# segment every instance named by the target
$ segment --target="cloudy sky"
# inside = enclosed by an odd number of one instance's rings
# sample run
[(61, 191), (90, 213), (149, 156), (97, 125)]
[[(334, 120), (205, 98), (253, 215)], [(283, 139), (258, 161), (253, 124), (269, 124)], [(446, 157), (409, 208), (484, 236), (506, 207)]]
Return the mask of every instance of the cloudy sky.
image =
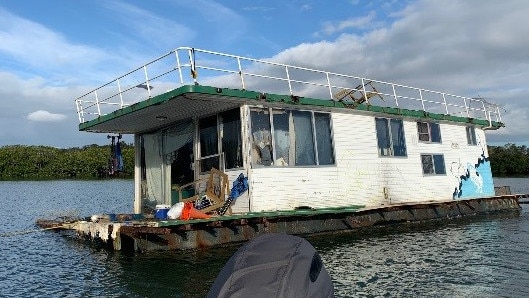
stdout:
[(503, 118), (507, 128), (488, 133), (488, 142), (494, 144), (515, 143), (529, 145), (529, 0), (490, 1), (486, 0), (418, 0), (414, 1), (306, 0), (241, 0), (219, 1), (208, 0), (92, 1), (49, 0), (45, 1), (22, 1), (0, 0), (0, 145), (42, 145), (66, 148), (108, 143), (106, 135), (78, 131), (78, 120), (74, 103), (76, 97), (180, 46), (189, 46), (256, 58), (273, 58), (289, 64), (300, 62), (314, 68), (382, 80), (470, 97), (482, 97), (504, 107)]

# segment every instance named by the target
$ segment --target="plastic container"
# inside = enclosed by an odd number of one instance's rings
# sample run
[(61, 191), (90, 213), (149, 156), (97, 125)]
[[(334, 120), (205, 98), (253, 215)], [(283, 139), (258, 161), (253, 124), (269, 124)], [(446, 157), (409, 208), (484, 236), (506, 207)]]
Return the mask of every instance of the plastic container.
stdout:
[(167, 219), (167, 213), (171, 207), (172, 206), (163, 204), (161, 205), (156, 205), (155, 212), (155, 218), (158, 219)]

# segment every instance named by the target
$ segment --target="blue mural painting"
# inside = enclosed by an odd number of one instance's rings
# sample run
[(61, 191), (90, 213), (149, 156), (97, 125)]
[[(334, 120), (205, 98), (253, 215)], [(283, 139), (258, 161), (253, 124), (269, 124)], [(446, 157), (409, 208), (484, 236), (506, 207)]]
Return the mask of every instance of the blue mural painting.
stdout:
[(485, 156), (484, 150), (475, 164), (467, 163), (465, 167), (466, 167), (464, 174), (459, 176), (459, 184), (455, 189), (453, 193), (453, 200), (468, 198), (473, 198), (486, 196), (490, 196), (495, 194), (489, 158)]

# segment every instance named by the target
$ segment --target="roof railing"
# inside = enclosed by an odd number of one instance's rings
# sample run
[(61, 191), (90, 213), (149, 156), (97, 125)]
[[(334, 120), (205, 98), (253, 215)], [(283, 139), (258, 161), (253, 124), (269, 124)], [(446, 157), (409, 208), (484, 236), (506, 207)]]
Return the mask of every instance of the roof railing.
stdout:
[(180, 47), (105, 84), (79, 97), (75, 100), (79, 122), (83, 123), (125, 107), (177, 88), (184, 85), (199, 84), (219, 87), (258, 91), (264, 93), (287, 94), (298, 96), (342, 101), (347, 104), (355, 105), (361, 103), (373, 104), (376, 99), (384, 102), (374, 104), (378, 105), (472, 118), (501, 122), (501, 108), (480, 98), (472, 98), (454, 95), (447, 93), (348, 75), (234, 55), (187, 47)]

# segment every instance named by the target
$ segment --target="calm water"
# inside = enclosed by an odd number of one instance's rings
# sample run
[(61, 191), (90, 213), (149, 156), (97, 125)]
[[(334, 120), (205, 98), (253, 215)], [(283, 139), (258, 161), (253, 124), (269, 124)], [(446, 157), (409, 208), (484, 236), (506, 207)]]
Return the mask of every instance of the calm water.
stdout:
[[(78, 240), (73, 235), (49, 231), (10, 235), (15, 232), (33, 230), (36, 218), (76, 214), (87, 216), (97, 213), (129, 213), (132, 209), (133, 183), (128, 180), (102, 181), (0, 182), (0, 297), (203, 297), (224, 263), (238, 247), (234, 246), (181, 252), (127, 255), (108, 251)], [(361, 234), (346, 234), (307, 238), (318, 250), (334, 280), (336, 297), (529, 297), (529, 206), (525, 205), (520, 215), (507, 215), (423, 225), (372, 230)], [(513, 192), (529, 194), (529, 179), (495, 179), (496, 185), (510, 185)]]

